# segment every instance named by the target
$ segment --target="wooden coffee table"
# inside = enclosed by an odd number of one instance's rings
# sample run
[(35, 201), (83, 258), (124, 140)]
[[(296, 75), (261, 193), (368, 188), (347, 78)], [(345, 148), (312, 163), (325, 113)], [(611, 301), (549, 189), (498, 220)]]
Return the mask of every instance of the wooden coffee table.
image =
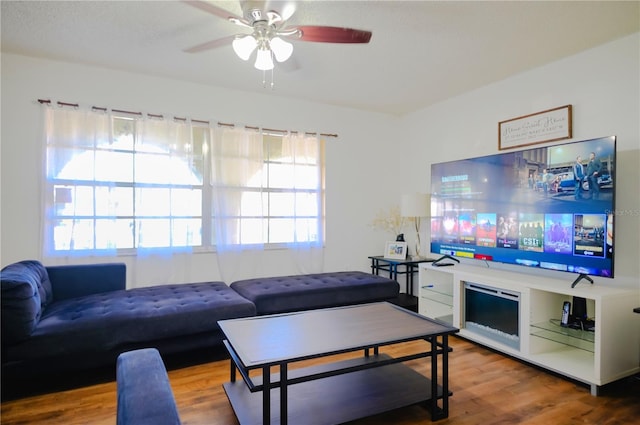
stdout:
[[(389, 303), (384, 302), (363, 305), (218, 321), (226, 337), (225, 345), (231, 357), (230, 382), (224, 384), (224, 388), (240, 424), (336, 424), (419, 403), (425, 403), (433, 421), (448, 417), (448, 369), (448, 335), (458, 332), (457, 328), (419, 315)], [(414, 354), (393, 358), (379, 351), (379, 347), (414, 340), (425, 340), (425, 350)], [(361, 350), (363, 354), (348, 360), (289, 370), (291, 363)], [(430, 357), (431, 377), (426, 377), (402, 363), (406, 361)], [(238, 371), (245, 382), (235, 380)], [(261, 374), (249, 373), (255, 369), (261, 369)], [(442, 380), (438, 384), (439, 370)]]

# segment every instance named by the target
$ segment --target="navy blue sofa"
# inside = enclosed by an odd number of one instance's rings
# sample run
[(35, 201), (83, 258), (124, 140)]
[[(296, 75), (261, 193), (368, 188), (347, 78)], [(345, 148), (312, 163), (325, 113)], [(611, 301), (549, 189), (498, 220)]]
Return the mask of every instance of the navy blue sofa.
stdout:
[(238, 294), (222, 282), (209, 282), (125, 289), (126, 273), (125, 265), (118, 263), (45, 267), (39, 261), (23, 261), (6, 266), (1, 272), (2, 373), (12, 373), (91, 368), (114, 363), (120, 353), (138, 348), (155, 347), (164, 355), (222, 344), (222, 334), (217, 324), (217, 320), (252, 316), (257, 313), (254, 304)]
[(363, 272), (341, 272), (253, 279), (235, 282), (230, 286), (223, 282), (188, 283), (126, 289), (126, 269), (123, 263), (53, 266), (46, 267), (37, 261), (29, 260), (10, 264), (1, 270), (2, 381), (4, 390), (6, 379), (20, 379), (40, 373), (76, 371), (114, 365), (119, 353), (144, 348), (156, 348), (162, 356), (222, 345), (223, 335), (217, 324), (219, 320), (319, 308), (392, 300), (398, 296), (399, 286), (396, 281)]

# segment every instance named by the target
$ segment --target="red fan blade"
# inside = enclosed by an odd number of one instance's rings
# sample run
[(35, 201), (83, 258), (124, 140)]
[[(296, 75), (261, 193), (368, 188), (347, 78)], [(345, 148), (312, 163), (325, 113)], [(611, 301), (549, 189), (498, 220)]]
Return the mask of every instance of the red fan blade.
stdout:
[(299, 29), (301, 33), (299, 39), (304, 41), (317, 42), (340, 43), (369, 43), (372, 34), (370, 31), (358, 30), (349, 28), (322, 26), (298, 26), (297, 29)]
[(194, 53), (212, 49), (227, 45), (231, 43), (235, 37), (235, 35), (229, 36), (203, 43), (184, 50), (184, 52), (190, 53)]
[(226, 20), (230, 18), (234, 18), (242, 21), (244, 19), (226, 10), (213, 5), (207, 2), (198, 0), (181, 0), (184, 2), (194, 7), (216, 16), (217, 16)]

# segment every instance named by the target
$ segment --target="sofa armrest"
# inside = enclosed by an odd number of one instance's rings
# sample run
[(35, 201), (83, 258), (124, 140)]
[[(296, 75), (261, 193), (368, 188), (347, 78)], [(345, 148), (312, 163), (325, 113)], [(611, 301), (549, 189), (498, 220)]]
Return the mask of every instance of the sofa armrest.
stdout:
[(165, 366), (159, 353), (156, 348), (147, 348), (126, 352), (119, 355), (116, 365), (117, 395), (117, 414), (116, 419), (117, 425), (177, 425), (181, 424), (176, 404)]
[(104, 264), (70, 265), (52, 266), (46, 267), (53, 291), (53, 300), (60, 300), (100, 293), (126, 289), (126, 265), (123, 263), (106, 263)]

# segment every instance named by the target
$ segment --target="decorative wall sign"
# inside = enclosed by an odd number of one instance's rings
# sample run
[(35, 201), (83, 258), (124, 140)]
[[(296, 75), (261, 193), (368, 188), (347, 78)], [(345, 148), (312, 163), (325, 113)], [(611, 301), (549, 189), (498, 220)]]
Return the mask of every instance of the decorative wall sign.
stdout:
[(547, 110), (532, 114), (499, 122), (499, 150), (509, 149), (524, 146), (572, 138), (572, 105), (566, 105), (564, 106)]

